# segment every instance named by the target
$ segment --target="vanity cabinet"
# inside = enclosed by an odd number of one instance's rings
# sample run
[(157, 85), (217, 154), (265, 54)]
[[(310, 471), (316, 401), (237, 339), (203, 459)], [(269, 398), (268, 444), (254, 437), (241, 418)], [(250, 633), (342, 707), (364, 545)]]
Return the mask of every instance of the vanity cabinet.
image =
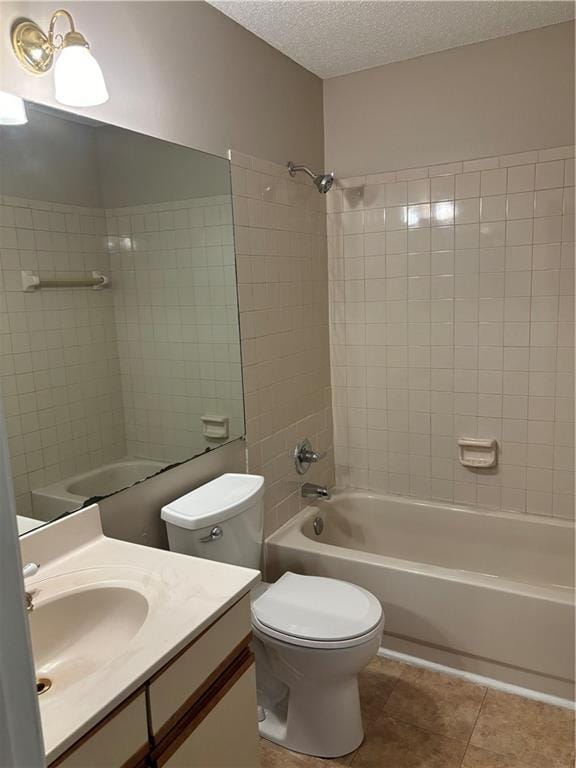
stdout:
[(232, 607), (215, 623), (149, 680), (149, 702), (151, 735), (155, 743), (159, 743), (174, 726), (224, 673), (241, 655), (248, 646), (251, 630), (251, 620), (249, 596), (246, 596)]
[(139, 689), (48, 768), (255, 768), (259, 765), (256, 690), (254, 659), (251, 651), (250, 598), (245, 596), (155, 674)]
[(251, 659), (249, 666), (221, 690), (199, 711), (191, 714), (181, 730), (153, 755), (153, 768), (241, 768), (255, 768), (259, 765), (257, 724), (256, 719), (256, 695), (254, 663)]
[(115, 766), (130, 768), (142, 765), (149, 751), (149, 741), (147, 723), (146, 695), (144, 689), (141, 689), (107, 717), (54, 762), (50, 764), (50, 768), (108, 768)]

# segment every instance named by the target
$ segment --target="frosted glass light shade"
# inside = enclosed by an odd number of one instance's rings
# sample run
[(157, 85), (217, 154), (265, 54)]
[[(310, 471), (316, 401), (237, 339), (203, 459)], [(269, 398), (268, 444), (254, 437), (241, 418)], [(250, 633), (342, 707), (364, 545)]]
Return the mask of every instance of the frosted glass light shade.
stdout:
[(64, 105), (81, 107), (94, 106), (106, 102), (109, 98), (103, 75), (100, 66), (87, 47), (80, 45), (68, 45), (62, 49), (57, 58), (54, 69), (55, 91), (55, 99)]
[(22, 125), (28, 122), (25, 106), (22, 98), (0, 91), (0, 125)]

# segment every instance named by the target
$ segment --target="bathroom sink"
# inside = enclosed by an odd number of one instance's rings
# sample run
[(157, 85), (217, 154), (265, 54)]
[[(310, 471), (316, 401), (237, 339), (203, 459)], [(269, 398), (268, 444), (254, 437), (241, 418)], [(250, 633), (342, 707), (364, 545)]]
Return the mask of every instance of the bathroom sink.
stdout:
[(36, 585), (32, 590), (34, 609), (29, 615), (33, 652), (37, 679), (44, 681), (38, 692), (50, 690), (50, 698), (101, 669), (125, 651), (127, 645), (137, 634), (145, 622), (149, 611), (149, 604), (146, 596), (137, 588), (139, 584), (132, 579), (113, 579), (99, 580), (98, 568), (47, 580)]

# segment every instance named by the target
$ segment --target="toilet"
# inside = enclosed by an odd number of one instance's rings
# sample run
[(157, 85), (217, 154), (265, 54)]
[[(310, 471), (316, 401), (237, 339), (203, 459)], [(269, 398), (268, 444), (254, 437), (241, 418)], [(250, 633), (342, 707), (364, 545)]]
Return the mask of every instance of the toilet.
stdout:
[[(258, 711), (260, 735), (291, 750), (321, 757), (333, 758), (352, 752), (364, 740), (357, 676), (379, 649), (384, 625), (384, 615), (378, 599), (360, 586), (335, 579), (286, 573), (275, 584), (258, 584), (252, 594), (252, 622), (258, 693)], [(221, 476), (163, 507), (161, 516), (166, 526), (171, 551), (258, 569), (262, 555), (264, 477), (229, 473)]]

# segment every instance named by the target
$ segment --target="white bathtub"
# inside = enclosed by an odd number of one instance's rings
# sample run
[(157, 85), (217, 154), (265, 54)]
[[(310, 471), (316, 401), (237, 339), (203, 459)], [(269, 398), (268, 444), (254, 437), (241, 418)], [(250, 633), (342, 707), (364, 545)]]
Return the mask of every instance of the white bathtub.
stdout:
[(155, 474), (168, 465), (164, 463), (143, 459), (124, 459), (60, 481), (32, 491), (32, 514), (37, 520), (50, 521), (62, 513), (80, 508), (86, 500), (95, 496), (105, 496), (128, 487), (139, 481)]
[[(381, 600), (387, 617), (383, 647), (570, 700), (574, 691), (574, 525), (568, 521), (507, 513), (492, 513), (357, 491), (336, 492), (332, 500), (307, 507), (267, 540), (268, 579), (274, 580), (287, 570), (305, 574), (328, 576), (354, 582), (372, 591)], [(313, 526), (314, 517), (322, 518), (324, 531), (316, 536)]]

